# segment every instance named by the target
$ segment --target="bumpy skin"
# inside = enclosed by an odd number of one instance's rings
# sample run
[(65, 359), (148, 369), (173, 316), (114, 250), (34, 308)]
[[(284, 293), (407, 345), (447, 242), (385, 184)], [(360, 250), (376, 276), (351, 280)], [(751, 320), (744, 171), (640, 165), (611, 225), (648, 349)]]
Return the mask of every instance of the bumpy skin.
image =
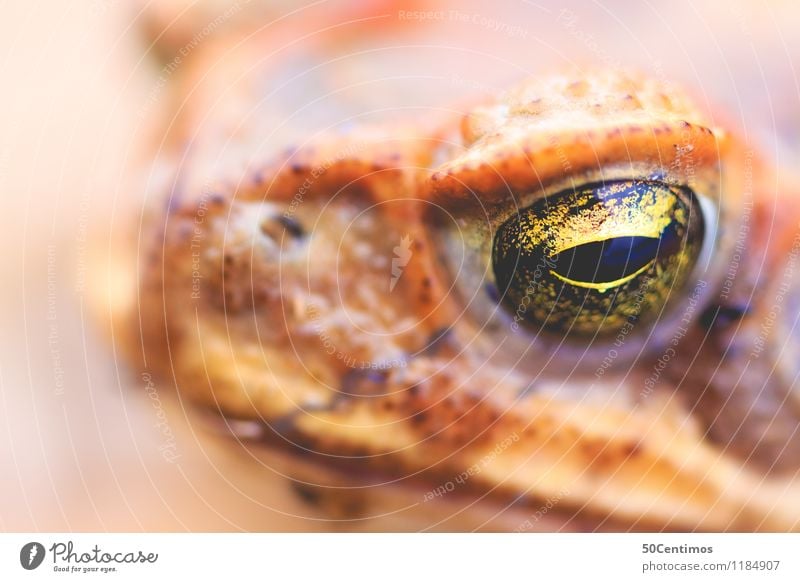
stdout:
[[(757, 156), (670, 86), (628, 72), (600, 71), (575, 79), (559, 75), (527, 81), (499, 101), (478, 106), (462, 119), (434, 123), (416, 119), (313, 136), (277, 157), (238, 164), (226, 159), (210, 168), (200, 139), (189, 148), (163, 212), (156, 211), (146, 226), (147, 260), (140, 277), (140, 312), (133, 315), (149, 367), (175, 378), (181, 393), (227, 419), (257, 423), (264, 443), (284, 449), (305, 465), (379, 476), (385, 496), (400, 495), (423, 514), (451, 494), (513, 505), (516, 517), (494, 527), (513, 529), (640, 529), (787, 530), (800, 528), (800, 483), (792, 476), (798, 467), (797, 331), (797, 218), (797, 198), (784, 188), (778, 192)], [(617, 359), (599, 373), (612, 344), (598, 338), (585, 346), (561, 346), (509, 326), (497, 306), (488, 312), (470, 299), (484, 289), (463, 284), (444, 247), (446, 229), (501, 210), (521, 193), (552, 189), (606, 172), (638, 178), (661, 170), (675, 184), (689, 184), (718, 210), (719, 227), (712, 257), (698, 277), (670, 301), (685, 322), (684, 333), (628, 338)], [(404, 263), (390, 291), (393, 258)], [(379, 509), (359, 507), (359, 516), (373, 516)]]

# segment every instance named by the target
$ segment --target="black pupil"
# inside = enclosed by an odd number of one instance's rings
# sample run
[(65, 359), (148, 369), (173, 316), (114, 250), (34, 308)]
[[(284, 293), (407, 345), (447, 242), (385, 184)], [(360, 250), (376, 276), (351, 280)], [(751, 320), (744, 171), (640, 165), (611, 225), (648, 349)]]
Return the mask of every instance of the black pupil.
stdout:
[(552, 257), (555, 266), (554, 270), (562, 276), (574, 281), (598, 283), (607, 283), (621, 279), (639, 270), (655, 259), (662, 239), (642, 236), (627, 236), (608, 239), (576, 246), (565, 250)]

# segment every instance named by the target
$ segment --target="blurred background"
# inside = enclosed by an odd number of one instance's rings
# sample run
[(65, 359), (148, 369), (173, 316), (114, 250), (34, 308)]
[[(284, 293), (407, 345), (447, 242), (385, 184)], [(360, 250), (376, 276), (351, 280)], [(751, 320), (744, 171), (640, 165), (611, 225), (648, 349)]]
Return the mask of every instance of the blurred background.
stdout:
[[(170, 168), (188, 135), (214, 141), (239, 114), (229, 87), (245, 82), (264, 92), (280, 87), (254, 114), (260, 123), (280, 125), (286, 143), (323, 121), (327, 113), (354, 115), (386, 107), (422, 106), (434, 110), (494, 95), (521, 78), (555, 70), (609, 66), (634, 67), (685, 86), (716, 115), (739, 128), (762, 152), (788, 170), (800, 166), (800, 8), (790, 0), (715, 2), (531, 1), (457, 2), (198, 0), (5, 0), (0, 25), (0, 71), (4, 80), (0, 103), (0, 255), (4, 267), (0, 303), (0, 529), (11, 531), (57, 530), (143, 531), (224, 530), (324, 530), (334, 527), (309, 510), (283, 480), (284, 460), (259, 463), (196, 420), (193, 411), (157, 381), (128, 368), (108, 324), (108, 301), (129, 301), (131, 272), (109, 279), (105, 274), (127, 267), (116, 259), (127, 232), (159, 192), (159, 175)], [(250, 62), (264, 72), (249, 77)]]

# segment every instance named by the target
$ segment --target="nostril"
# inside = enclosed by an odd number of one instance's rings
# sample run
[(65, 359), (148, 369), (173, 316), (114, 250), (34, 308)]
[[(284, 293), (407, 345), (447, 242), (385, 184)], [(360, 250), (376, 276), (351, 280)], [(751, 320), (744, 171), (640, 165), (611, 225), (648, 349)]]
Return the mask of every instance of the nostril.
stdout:
[(284, 215), (280, 215), (277, 220), (280, 224), (285, 228), (287, 232), (295, 238), (302, 238), (305, 234), (304, 230), (300, 224), (297, 220), (291, 217)]
[(261, 232), (266, 236), (271, 238), (277, 242), (282, 241), (286, 235), (295, 240), (305, 237), (305, 232), (301, 224), (295, 219), (289, 216), (283, 215), (276, 215), (263, 220), (260, 225)]

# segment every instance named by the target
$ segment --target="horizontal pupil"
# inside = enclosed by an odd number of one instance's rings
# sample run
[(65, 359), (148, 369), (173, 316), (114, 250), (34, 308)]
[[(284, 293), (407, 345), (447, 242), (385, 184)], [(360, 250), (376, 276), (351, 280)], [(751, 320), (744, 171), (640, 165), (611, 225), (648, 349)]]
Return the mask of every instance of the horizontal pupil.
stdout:
[(571, 280), (590, 283), (609, 283), (623, 278), (641, 269), (656, 258), (661, 240), (657, 238), (638, 236), (614, 237), (613, 238), (579, 245), (565, 250), (552, 257), (555, 271), (560, 275)]

